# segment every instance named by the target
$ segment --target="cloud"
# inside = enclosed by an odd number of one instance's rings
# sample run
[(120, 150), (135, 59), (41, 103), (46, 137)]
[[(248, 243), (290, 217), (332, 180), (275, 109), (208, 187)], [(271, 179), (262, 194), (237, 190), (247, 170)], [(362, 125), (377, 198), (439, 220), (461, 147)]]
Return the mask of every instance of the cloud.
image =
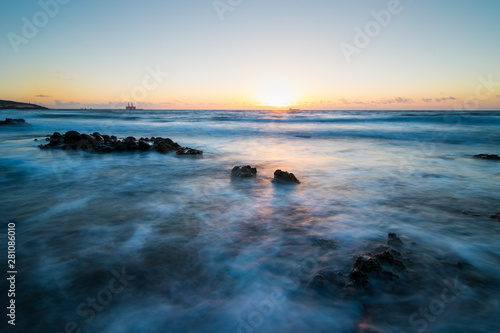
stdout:
[(446, 98), (438, 98), (434, 100), (437, 102), (441, 102), (451, 100), (456, 100), (456, 98), (454, 97), (448, 97)]
[(497, 98), (500, 98), (500, 95), (496, 95)]
[(59, 100), (55, 100), (55, 104), (57, 107), (68, 108), (80, 107), (81, 105), (80, 103), (74, 102), (62, 102)]
[(430, 98), (422, 98), (422, 101), (426, 102), (429, 103), (427, 102), (431, 102), (434, 100)]
[(45, 95), (35, 95), (35, 97), (42, 98), (49, 98), (53, 96)]
[(414, 103), (414, 101), (412, 99), (400, 97), (397, 97), (393, 99), (387, 99), (374, 102), (376, 104), (403, 104)]

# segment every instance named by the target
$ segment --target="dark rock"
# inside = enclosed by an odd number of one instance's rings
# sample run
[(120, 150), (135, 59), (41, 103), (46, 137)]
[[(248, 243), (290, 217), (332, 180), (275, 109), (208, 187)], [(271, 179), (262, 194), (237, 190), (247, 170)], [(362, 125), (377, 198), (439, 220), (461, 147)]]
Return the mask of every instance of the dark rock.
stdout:
[(34, 139), (34, 141), (38, 141), (38, 139)]
[(82, 138), (81, 134), (75, 131), (69, 131), (65, 133), (64, 138), (64, 143), (70, 144), (74, 144), (80, 141)]
[(110, 146), (105, 144), (101, 144), (93, 148), (95, 152), (106, 153), (110, 153), (114, 151), (114, 149)]
[(99, 143), (93, 136), (86, 134), (81, 134), (83, 140), (86, 141), (93, 147), (99, 144)]
[(500, 212), (495, 215), (490, 216), (491, 219), (495, 219), (500, 220)]
[(475, 155), (472, 157), (478, 159), (495, 160), (500, 160), (500, 156), (499, 156), (495, 154), (477, 154), (479, 155)]
[(232, 169), (231, 173), (231, 177), (234, 178), (255, 178), (257, 174), (257, 169), (253, 168), (249, 165), (245, 166), (236, 166)]
[(337, 291), (343, 287), (346, 283), (344, 276), (339, 272), (335, 272), (323, 270), (319, 270), (315, 275), (311, 282), (310, 282), (308, 286), (319, 292), (326, 293), (332, 293)]
[(371, 278), (380, 280), (385, 281), (396, 280), (399, 276), (390, 271), (383, 269), (381, 264), (380, 259), (366, 255), (360, 255), (356, 260), (354, 266), (349, 275), (351, 282), (354, 286), (361, 286), (366, 288), (370, 287), (370, 280)]
[(105, 140), (101, 134), (97, 132), (94, 132), (92, 135), (97, 142), (101, 142)]
[(399, 267), (404, 267), (404, 266), (403, 262), (395, 257), (391, 251), (387, 250), (386, 251), (376, 254), (375, 255), (376, 258), (382, 262), (392, 265), (401, 266)]
[(388, 236), (387, 244), (391, 246), (397, 246), (395, 247), (402, 245), (403, 243), (399, 237), (394, 233), (389, 233)]
[(123, 141), (126, 143), (133, 142), (135, 143), (137, 141), (135, 137), (130, 137), (132, 136), (128, 137)]
[(151, 150), (151, 146), (147, 143), (143, 141), (139, 141), (138, 145), (137, 145), (139, 150), (142, 151), (147, 151)]
[(63, 140), (64, 138), (65, 137), (58, 132), (54, 132), (53, 135), (50, 136), (51, 139), (59, 140)]
[(182, 148), (178, 150), (177, 150), (176, 154), (179, 155), (203, 155), (203, 151), (190, 148)]
[(376, 259), (366, 255), (362, 255), (357, 257), (356, 262), (355, 260), (354, 268), (357, 269), (362, 272), (366, 273), (379, 272), (382, 270), (381, 266), (380, 261)]
[(93, 143), (86, 139), (82, 139), (76, 143), (76, 148), (77, 150), (92, 151), (95, 146)]
[(276, 170), (274, 174), (274, 177), (273, 182), (278, 183), (283, 183), (300, 184), (300, 182), (295, 176), (293, 173), (289, 173), (285, 171), (280, 170)]
[(133, 137), (128, 137), (123, 140), (119, 140), (116, 136), (102, 135), (96, 131), (91, 135), (85, 134), (81, 134), (75, 131), (70, 131), (62, 135), (56, 131), (53, 135), (47, 137), (48, 144), (38, 146), (41, 148), (57, 148), (65, 150), (81, 150), (98, 153), (111, 153), (117, 151), (123, 152), (128, 151), (149, 151), (153, 149), (162, 153), (175, 152), (180, 155), (200, 155), (204, 153), (199, 150), (183, 147), (170, 139), (166, 138), (156, 137), (153, 146), (147, 143), (148, 138), (142, 138), (138, 141)]
[(6, 120), (4, 121), (0, 121), (0, 125), (27, 125), (26, 121), (23, 119), (16, 119), (6, 118)]
[(181, 148), (178, 144), (174, 142), (171, 139), (157, 138), (154, 141), (153, 145), (153, 149), (158, 152), (162, 153), (166, 153), (176, 151), (180, 148)]

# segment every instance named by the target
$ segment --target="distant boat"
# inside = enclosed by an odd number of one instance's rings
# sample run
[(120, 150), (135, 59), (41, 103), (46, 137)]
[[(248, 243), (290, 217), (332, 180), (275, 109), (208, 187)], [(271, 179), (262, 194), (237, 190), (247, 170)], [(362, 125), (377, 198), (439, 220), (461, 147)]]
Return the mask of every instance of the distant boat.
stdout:
[(127, 107), (126, 105), (126, 110), (141, 110), (143, 109), (138, 109), (132, 104), (134, 103), (128, 103)]

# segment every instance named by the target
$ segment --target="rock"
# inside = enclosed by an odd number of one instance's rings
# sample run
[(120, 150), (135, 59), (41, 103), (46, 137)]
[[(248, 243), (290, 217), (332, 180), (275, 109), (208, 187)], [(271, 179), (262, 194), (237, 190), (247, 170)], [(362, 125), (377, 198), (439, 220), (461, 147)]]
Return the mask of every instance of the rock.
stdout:
[(399, 237), (394, 233), (389, 233), (388, 236), (387, 244), (391, 246), (397, 246), (395, 247), (402, 245), (403, 243)]
[(4, 121), (0, 121), (0, 125), (28, 125), (24, 119), (16, 119), (6, 118), (6, 120)]
[(475, 155), (472, 157), (478, 159), (495, 160), (500, 160), (500, 156), (499, 156), (495, 154), (477, 154), (479, 155)]
[(395, 265), (397, 266), (404, 267), (404, 265), (402, 261), (396, 258), (395, 257), (389, 250), (386, 250), (386, 251), (376, 254), (375, 255), (376, 258), (382, 262), (384, 262), (391, 265)]
[(101, 142), (105, 140), (101, 134), (97, 132), (94, 132), (92, 135), (96, 141)]
[(273, 182), (276, 183), (283, 183), (300, 184), (300, 182), (295, 176), (293, 173), (289, 173), (285, 171), (280, 170), (276, 170), (274, 174), (274, 177)]
[(75, 144), (81, 140), (82, 138), (81, 134), (79, 132), (75, 131), (69, 131), (64, 134), (64, 143), (69, 144)]
[(87, 134), (83, 134), (81, 135), (83, 140), (88, 142), (93, 147), (99, 144), (99, 142), (92, 136)]
[(153, 145), (147, 144), (148, 138), (142, 138), (138, 141), (132, 136), (128, 137), (123, 140), (119, 140), (116, 136), (102, 135), (96, 131), (92, 135), (86, 134), (81, 134), (75, 131), (69, 131), (62, 135), (56, 131), (53, 135), (48, 135), (46, 139), (50, 143), (38, 146), (41, 148), (56, 148), (64, 150), (82, 150), (97, 153), (106, 153), (132, 151), (141, 151), (145, 152), (153, 149), (162, 153), (175, 152), (179, 155), (203, 155), (202, 151), (190, 148), (182, 147), (177, 143), (168, 138), (163, 138), (159, 137), (155, 138)]
[(147, 143), (143, 141), (139, 141), (138, 145), (137, 145), (139, 150), (142, 151), (148, 151), (152, 149), (150, 145)]
[(190, 148), (183, 148), (178, 150), (177, 150), (176, 154), (179, 155), (203, 155), (203, 151)]
[(249, 165), (245, 166), (236, 166), (232, 169), (231, 173), (231, 177), (234, 178), (255, 178), (257, 174), (257, 169), (253, 168)]
[(346, 283), (344, 276), (339, 272), (333, 271), (319, 270), (315, 275), (311, 282), (310, 282), (308, 286), (319, 292), (324, 293), (332, 293), (337, 291), (343, 287)]
[(491, 219), (495, 219), (500, 220), (500, 212), (495, 215), (490, 216)]
[(153, 145), (153, 149), (158, 152), (163, 153), (171, 152), (176, 151), (180, 148), (181, 148), (178, 144), (174, 142), (170, 139), (156, 138), (154, 141)]

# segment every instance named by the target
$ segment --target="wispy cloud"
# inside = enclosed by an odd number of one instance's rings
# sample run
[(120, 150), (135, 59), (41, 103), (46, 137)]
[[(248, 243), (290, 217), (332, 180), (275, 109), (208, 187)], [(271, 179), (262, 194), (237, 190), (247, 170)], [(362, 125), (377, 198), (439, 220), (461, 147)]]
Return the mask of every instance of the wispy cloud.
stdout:
[(500, 98), (500, 95), (496, 95), (497, 98)]
[(41, 95), (35, 95), (35, 97), (40, 98), (49, 98), (53, 96), (45, 95), (39, 94)]
[(454, 97), (447, 97), (445, 98), (438, 98), (434, 100), (437, 102), (441, 102), (451, 100), (456, 100), (456, 98)]
[(434, 98), (436, 99), (430, 98), (422, 98), (422, 102), (423, 101), (427, 103), (433, 102), (433, 101), (438, 103), (447, 101), (451, 101), (458, 100), (454, 97), (446, 97), (444, 98)]
[(81, 106), (81, 104), (77, 102), (62, 102), (59, 100), (55, 100), (55, 103), (56, 107), (66, 108), (70, 108), (79, 107)]
[(397, 97), (393, 99), (385, 99), (378, 101), (373, 102), (373, 103), (378, 104), (405, 104), (414, 103), (413, 99), (400, 97)]
[(357, 100), (339, 99), (340, 103), (346, 105), (352, 104), (361, 105), (377, 105), (398, 104), (409, 104), (414, 103), (413, 99), (400, 97), (396, 97), (392, 99), (384, 99), (376, 101), (365, 102)]

